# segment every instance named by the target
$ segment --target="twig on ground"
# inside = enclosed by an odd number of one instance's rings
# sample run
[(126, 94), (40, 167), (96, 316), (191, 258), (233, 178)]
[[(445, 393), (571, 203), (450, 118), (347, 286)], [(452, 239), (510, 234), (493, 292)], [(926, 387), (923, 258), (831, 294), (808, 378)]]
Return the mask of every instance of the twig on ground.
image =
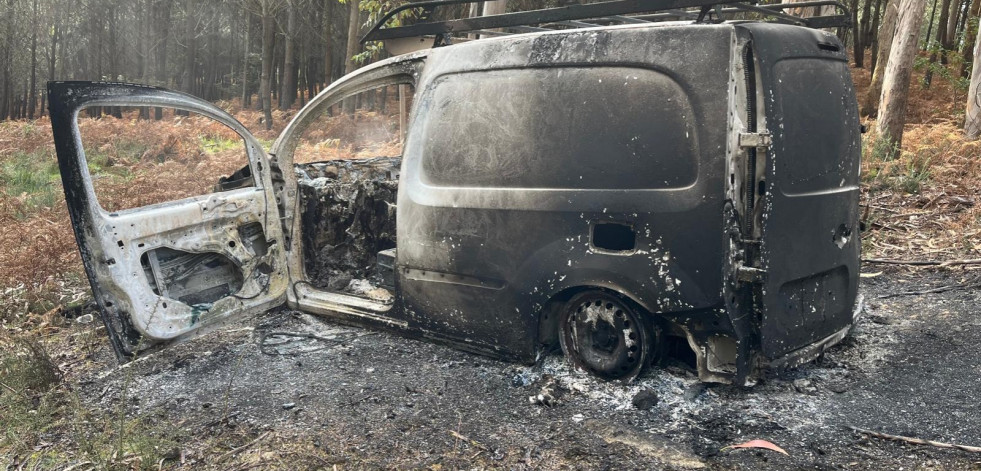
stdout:
[(871, 221), (870, 226), (879, 228), (885, 230), (889, 230), (897, 232), (903, 232), (898, 229), (890, 225), (884, 224), (880, 222), (872, 222)]
[(940, 448), (956, 449), (976, 453), (981, 453), (981, 447), (963, 445), (946, 443), (910, 437), (880, 433), (852, 426), (846, 426), (851, 430), (877, 438), (919, 445), (925, 445)]
[(898, 213), (899, 211), (895, 209), (884, 206), (869, 204), (864, 204), (866, 205), (861, 205), (859, 206), (864, 206), (868, 208), (885, 211), (893, 213)]
[(262, 434), (255, 439), (248, 443), (242, 446), (233, 449), (225, 453), (218, 458), (214, 463), (221, 463), (226, 459), (235, 455), (253, 446), (262, 440), (271, 433), (268, 431)]
[(27, 394), (23, 391), (19, 391), (6, 384), (7, 383), (0, 382), (0, 386), (2, 386), (6, 389), (15, 394), (23, 396), (24, 398), (28, 398)]
[(230, 469), (229, 471), (242, 471), (268, 465), (268, 463), (264, 461), (260, 461), (256, 463), (245, 464), (235, 468)]
[(951, 260), (942, 261), (936, 260), (906, 260), (886, 259), (864, 258), (863, 257), (862, 262), (867, 263), (882, 264), (905, 265), (930, 266), (949, 266), (970, 265), (981, 264), (981, 259), (973, 259)]
[(216, 419), (209, 422), (205, 424), (206, 427), (210, 427), (215, 426), (227, 421), (240, 415), (241, 411), (235, 411), (227, 414), (223, 413)]
[(970, 284), (962, 283), (960, 284), (948, 285), (930, 289), (909, 291), (887, 294), (878, 296), (878, 299), (884, 299), (901, 296), (931, 294), (940, 293), (960, 289), (972, 289), (981, 287), (981, 283), (972, 283)]
[(905, 217), (925, 215), (932, 214), (936, 214), (936, 211), (918, 211), (920, 212), (904, 213), (900, 213), (883, 216), (880, 218), (884, 220), (887, 219), (893, 219)]
[(453, 430), (449, 430), (449, 433), (456, 438), (463, 441), (468, 443), (473, 446), (481, 450), (487, 450), (487, 447), (480, 443), (463, 435), (458, 432)]
[(351, 401), (347, 404), (350, 406), (353, 406), (361, 403), (370, 399), (374, 397), (372, 393), (367, 395), (362, 397), (362, 398)]

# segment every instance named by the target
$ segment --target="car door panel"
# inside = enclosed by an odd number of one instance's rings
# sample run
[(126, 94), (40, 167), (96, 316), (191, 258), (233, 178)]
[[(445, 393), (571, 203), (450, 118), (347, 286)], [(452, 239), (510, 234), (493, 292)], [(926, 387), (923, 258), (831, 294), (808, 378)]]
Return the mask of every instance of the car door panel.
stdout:
[[(157, 88), (134, 85), (81, 82), (51, 82), (49, 90), (52, 126), (69, 213), (89, 281), (116, 353), (122, 358), (149, 344), (183, 336), (208, 324), (264, 310), (283, 302), (288, 279), (284, 261), (283, 242), (269, 162), (258, 143), (239, 122), (213, 105), (189, 96)], [(76, 119), (81, 109), (92, 106), (163, 106), (196, 113), (228, 126), (243, 138), (255, 186), (177, 200), (118, 212), (107, 212), (98, 202)]]

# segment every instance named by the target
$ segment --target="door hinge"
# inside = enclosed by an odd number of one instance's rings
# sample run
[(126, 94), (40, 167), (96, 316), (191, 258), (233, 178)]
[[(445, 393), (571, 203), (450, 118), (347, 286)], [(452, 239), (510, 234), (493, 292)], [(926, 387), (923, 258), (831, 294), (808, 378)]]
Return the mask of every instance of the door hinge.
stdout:
[(752, 283), (761, 283), (765, 281), (766, 275), (766, 271), (762, 269), (740, 265), (737, 265), (736, 270), (736, 279), (741, 282)]
[(754, 133), (744, 132), (739, 134), (738, 139), (738, 143), (741, 148), (769, 148), (772, 144), (772, 136), (769, 132)]

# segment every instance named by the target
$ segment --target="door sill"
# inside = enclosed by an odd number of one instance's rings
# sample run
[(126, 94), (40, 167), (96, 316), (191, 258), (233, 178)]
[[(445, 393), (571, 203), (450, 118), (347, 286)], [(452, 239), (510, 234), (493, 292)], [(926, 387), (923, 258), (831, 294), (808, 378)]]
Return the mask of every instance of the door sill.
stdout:
[(391, 328), (408, 329), (408, 323), (404, 321), (390, 318), (387, 314), (393, 309), (394, 303), (390, 302), (380, 302), (354, 295), (320, 290), (304, 284), (294, 284), (293, 289), (295, 300), (291, 299), (289, 303), (290, 307), (312, 314), (323, 316), (346, 323), (362, 324), (366, 323), (381, 324)]

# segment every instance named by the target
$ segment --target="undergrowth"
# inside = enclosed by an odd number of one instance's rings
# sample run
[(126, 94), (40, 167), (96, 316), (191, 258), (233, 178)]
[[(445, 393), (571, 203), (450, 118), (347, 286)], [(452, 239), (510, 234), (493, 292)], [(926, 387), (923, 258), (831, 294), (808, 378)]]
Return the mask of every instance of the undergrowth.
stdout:
[(909, 194), (915, 194), (919, 193), (923, 185), (929, 181), (932, 173), (931, 162), (934, 156), (922, 149), (917, 149), (905, 152), (897, 147), (892, 139), (887, 136), (879, 136), (871, 134), (863, 140), (865, 150), (863, 155), (864, 163), (863, 182), (873, 191), (889, 190)]
[(43, 151), (38, 150), (33, 152), (16, 151), (0, 165), (0, 184), (6, 194), (18, 198), (21, 203), (15, 210), (15, 216), (22, 219), (30, 217), (39, 208), (49, 208), (56, 204), (58, 188), (57, 183), (60, 179), (57, 162)]
[[(22, 469), (50, 469), (68, 464), (85, 469), (124, 470), (161, 469), (169, 459), (172, 463), (179, 458), (178, 450), (183, 437), (178, 428), (149, 414), (129, 414), (131, 398), (124, 389), (115, 406), (102, 411), (84, 405), (76, 392), (63, 380), (61, 372), (38, 340), (26, 336), (12, 337), (6, 335), (0, 338), (0, 404), (0, 456), (5, 456)], [(133, 379), (128, 377), (125, 384)]]

